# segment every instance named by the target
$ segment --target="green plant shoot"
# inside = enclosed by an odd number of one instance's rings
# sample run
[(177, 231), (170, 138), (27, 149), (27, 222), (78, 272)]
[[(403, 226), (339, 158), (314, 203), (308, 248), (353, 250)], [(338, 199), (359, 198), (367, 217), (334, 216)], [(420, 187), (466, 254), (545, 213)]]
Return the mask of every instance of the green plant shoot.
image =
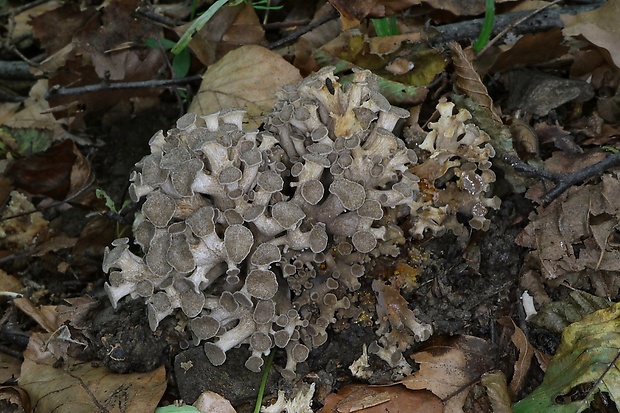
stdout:
[(485, 15), (481, 31), (476, 41), (473, 46), (473, 51), (477, 53), (485, 47), (489, 42), (494, 23), (495, 11), (495, 4), (494, 0), (486, 0), (486, 4)]

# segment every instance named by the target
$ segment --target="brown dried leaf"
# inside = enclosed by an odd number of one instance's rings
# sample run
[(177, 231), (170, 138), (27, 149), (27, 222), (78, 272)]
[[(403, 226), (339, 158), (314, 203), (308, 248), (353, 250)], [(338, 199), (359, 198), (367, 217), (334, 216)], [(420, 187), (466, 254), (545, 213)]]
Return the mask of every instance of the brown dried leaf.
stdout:
[(441, 400), (430, 392), (423, 390), (411, 391), (399, 385), (387, 386), (348, 385), (341, 389), (336, 393), (332, 393), (325, 399), (324, 406), (317, 413), (383, 413), (387, 412), (394, 413), (443, 413), (443, 405)]
[[(471, 16), (481, 14), (485, 12), (485, 0), (470, 0), (466, 1), (460, 0), (424, 0), (424, 3), (436, 9), (448, 11), (457, 16)], [(515, 0), (494, 0), (498, 3), (509, 2)]]
[(489, 95), (487, 90), (482, 82), (480, 77), (476, 71), (469, 57), (465, 53), (459, 44), (455, 42), (450, 42), (450, 48), (455, 69), (456, 78), (455, 83), (463, 92), (482, 107), (489, 110), (494, 121), (501, 124), (501, 118), (494, 108), (493, 101)]
[(275, 93), (279, 91), (284, 85), (297, 82), (301, 79), (298, 70), (277, 54), (263, 47), (254, 45), (247, 45), (230, 52), (207, 70), (204, 76), (200, 89), (187, 112), (193, 112), (199, 115), (204, 115), (219, 111), (224, 108), (242, 108), (248, 112), (245, 119), (247, 128), (256, 128), (262, 123), (264, 118), (271, 109), (276, 99)]
[(35, 333), (31, 337), (24, 356), (19, 384), (27, 391), (37, 412), (76, 413), (88, 413), (102, 411), (112, 412), (137, 413), (154, 411), (166, 387), (166, 373), (164, 366), (147, 373), (113, 374), (107, 367), (95, 367), (91, 364), (75, 360), (65, 353), (52, 354), (49, 350), (58, 345), (59, 339), (52, 338), (48, 335), (40, 335)]
[(481, 383), (486, 389), (487, 396), (491, 404), (493, 413), (512, 413), (511, 400), (509, 392), (506, 383), (506, 378), (502, 371), (496, 371), (484, 374), (481, 379)]
[(14, 305), (30, 317), (49, 333), (56, 331), (59, 327), (60, 323), (58, 321), (56, 310), (56, 306), (42, 306), (37, 308), (28, 298), (23, 297), (21, 298), (17, 298), (13, 301)]
[(511, 331), (511, 341), (517, 348), (519, 352), (518, 358), (515, 362), (514, 369), (514, 373), (510, 385), (510, 394), (516, 396), (522, 388), (534, 354), (534, 348), (529, 342), (523, 331), (518, 327), (510, 317), (502, 317), (497, 322)]
[(15, 186), (32, 194), (45, 195), (57, 200), (66, 200), (81, 192), (92, 183), (94, 177), (88, 161), (83, 155), (72, 140), (67, 139), (43, 152), (37, 153), (31, 156), (14, 161), (9, 167), (6, 173), (9, 177), (13, 178)]
[[(232, 7), (222, 7), (192, 39), (189, 46), (199, 60), (206, 66), (210, 66), (232, 50), (244, 45), (265, 43), (264, 31), (253, 7), (248, 2)], [(181, 35), (187, 30), (191, 23), (175, 28), (176, 33)]]
[(15, 380), (19, 377), (21, 365), (22, 361), (17, 358), (4, 353), (0, 353), (0, 377), (1, 383), (5, 383), (11, 380)]
[(2, 386), (0, 389), (0, 404), (4, 407), (3, 411), (13, 413), (25, 413), (31, 411), (30, 401), (27, 392), (19, 387), (15, 386)]
[(446, 406), (446, 411), (458, 411), (462, 406), (468, 394), (467, 389), (479, 380), (482, 375), (492, 369), (493, 363), (491, 356), (491, 346), (484, 340), (476, 337), (463, 335), (452, 337), (434, 337), (427, 341), (421, 350), (413, 354), (412, 358), (419, 364), (419, 370), (411, 376), (404, 379), (402, 383), (408, 388), (414, 390), (427, 389), (444, 401)]
[(329, 0), (329, 2), (340, 14), (340, 18), (343, 30), (347, 30), (360, 24), (363, 19), (365, 19), (378, 1), (379, 0), (360, 0), (356, 1), (344, 0)]
[(577, 36), (582, 35), (592, 43), (604, 49), (608, 52), (605, 56), (618, 68), (620, 68), (620, 34), (618, 30), (618, 16), (620, 16), (620, 1), (614, 0), (606, 2), (601, 6), (594, 10), (574, 15), (561, 15), (560, 17), (564, 25), (563, 34), (567, 36)]
[(8, 274), (8, 273), (1, 269), (0, 270), (0, 291), (6, 292), (10, 292), (19, 293), (25, 288), (18, 278)]

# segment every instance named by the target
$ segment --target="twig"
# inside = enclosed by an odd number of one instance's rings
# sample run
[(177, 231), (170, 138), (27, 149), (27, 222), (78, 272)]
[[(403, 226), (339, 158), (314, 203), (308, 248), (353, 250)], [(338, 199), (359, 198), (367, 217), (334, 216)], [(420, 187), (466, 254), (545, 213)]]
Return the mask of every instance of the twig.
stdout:
[[(563, 22), (559, 19), (560, 14), (576, 14), (581, 13), (595, 9), (603, 4), (603, 1), (598, 0), (586, 5), (550, 8), (540, 12), (533, 18), (528, 19), (522, 23), (513, 28), (512, 33), (519, 35), (546, 31), (555, 28), (563, 27)], [(453, 40), (456, 41), (468, 39), (475, 39), (480, 32), (483, 23), (483, 19), (475, 19), (462, 22), (440, 26), (432, 27), (439, 33), (429, 39), (431, 45), (443, 44)], [(495, 16), (495, 22), (492, 35), (496, 36), (505, 28), (511, 25), (515, 21), (531, 14), (531, 11), (525, 11), (511, 12)]]
[(123, 82), (111, 83), (104, 81), (97, 84), (93, 84), (70, 88), (55, 86), (49, 89), (45, 96), (45, 100), (53, 100), (61, 97), (81, 95), (94, 92), (118, 90), (135, 89), (160, 88), (189, 83), (196, 81), (200, 81), (202, 77), (198, 75), (176, 79), (154, 80), (130, 82)]
[(596, 164), (586, 167), (578, 171), (564, 175), (560, 181), (556, 182), (556, 186), (545, 194), (542, 199), (545, 204), (548, 204), (558, 197), (572, 186), (583, 182), (590, 178), (599, 176), (609, 169), (615, 167), (620, 166), (620, 154), (612, 154)]
[(270, 43), (267, 47), (271, 50), (279, 48), (284, 46), (296, 40), (303, 35), (313, 30), (330, 21), (339, 17), (339, 14), (333, 7), (330, 11), (315, 21), (312, 22), (306, 26), (277, 41)]
[(515, 156), (508, 154), (498, 150), (497, 157), (509, 165), (516, 171), (531, 177), (542, 178), (549, 180), (555, 183), (555, 187), (548, 191), (542, 198), (543, 205), (547, 205), (556, 199), (572, 186), (579, 184), (591, 178), (597, 177), (603, 174), (608, 169), (620, 166), (620, 154), (612, 154), (595, 164), (589, 166), (577, 171), (566, 174), (557, 173), (534, 167), (524, 162)]
[(30, 73), (30, 69), (28, 63), (20, 61), (0, 61), (0, 78), (4, 79), (19, 80), (33, 80), (34, 76)]
[(487, 51), (490, 47), (498, 41), (511, 30), (512, 30), (517, 26), (523, 23), (537, 14), (550, 7), (558, 3), (563, 0), (554, 0), (554, 1), (534, 10), (527, 15), (521, 18), (516, 20), (512, 23), (507, 26), (502, 30), (492, 39), (476, 54), (477, 56), (481, 55)]
[(29, 3), (15, 8), (11, 10), (0, 12), (0, 17), (3, 17), (11, 15), (16, 15), (33, 8), (50, 1), (52, 0), (36, 0), (34, 1)]

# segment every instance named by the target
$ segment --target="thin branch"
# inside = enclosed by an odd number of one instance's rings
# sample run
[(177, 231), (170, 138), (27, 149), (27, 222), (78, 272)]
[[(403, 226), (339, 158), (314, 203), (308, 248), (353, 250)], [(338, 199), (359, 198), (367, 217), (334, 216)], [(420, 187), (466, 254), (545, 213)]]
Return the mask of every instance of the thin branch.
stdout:
[(580, 170), (566, 174), (557, 173), (534, 167), (524, 162), (515, 156), (498, 150), (497, 157), (504, 162), (509, 165), (516, 171), (526, 176), (550, 180), (555, 183), (555, 187), (548, 191), (542, 198), (543, 205), (547, 205), (556, 199), (566, 191), (573, 186), (584, 182), (589, 179), (600, 176), (608, 169), (620, 166), (620, 154), (612, 154), (595, 164), (586, 167)]
[(94, 92), (120, 90), (135, 89), (161, 88), (190, 83), (195, 81), (199, 81), (203, 78), (198, 75), (175, 79), (154, 80), (130, 82), (122, 82), (112, 83), (104, 81), (97, 84), (93, 84), (70, 88), (55, 86), (49, 89), (45, 96), (45, 100), (53, 100), (61, 97), (81, 95)]
[[(573, 15), (593, 10), (605, 3), (600, 0), (596, 0), (591, 3), (586, 5), (549, 8), (540, 12), (533, 18), (528, 19), (515, 27), (510, 32), (517, 35), (547, 31), (551, 29), (563, 27), (563, 23), (560, 19), (560, 14), (568, 14)], [(451, 41), (456, 41), (476, 38), (480, 32), (484, 20), (482, 18), (446, 25), (432, 27), (431, 31), (434, 30), (439, 33), (431, 36), (429, 40), (432, 45), (442, 44)], [(512, 12), (499, 15), (496, 15), (492, 36), (497, 36), (504, 28), (508, 27), (516, 21), (531, 14), (531, 10)]]
[(571, 187), (577, 184), (579, 184), (591, 178), (600, 176), (608, 169), (620, 166), (620, 154), (612, 154), (596, 164), (586, 167), (578, 171), (564, 175), (560, 180), (556, 182), (556, 186), (545, 194), (542, 199), (545, 204), (548, 204), (554, 200)]

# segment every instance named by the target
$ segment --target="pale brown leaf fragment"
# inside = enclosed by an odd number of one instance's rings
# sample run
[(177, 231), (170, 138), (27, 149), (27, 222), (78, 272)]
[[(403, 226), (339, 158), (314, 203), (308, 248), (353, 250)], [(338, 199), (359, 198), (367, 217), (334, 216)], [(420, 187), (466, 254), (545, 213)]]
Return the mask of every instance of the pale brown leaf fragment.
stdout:
[(247, 45), (230, 52), (209, 68), (205, 74), (199, 91), (189, 108), (188, 112), (193, 112), (199, 115), (204, 115), (216, 112), (225, 108), (240, 108), (246, 110), (247, 114), (245, 119), (247, 128), (257, 128), (262, 122), (264, 117), (271, 110), (276, 99), (276, 94), (284, 85), (297, 82), (301, 79), (299, 71), (279, 55), (263, 47), (254, 45)]
[(467, 56), (459, 44), (455, 42), (450, 42), (450, 48), (456, 76), (455, 83), (464, 93), (481, 106), (489, 110), (494, 121), (501, 123), (501, 118), (494, 108), (493, 101), (490, 96), (480, 77), (476, 71), (471, 61)]
[(511, 341), (519, 351), (519, 355), (514, 366), (514, 373), (510, 385), (510, 393), (514, 396), (520, 391), (524, 383), (526, 375), (530, 367), (532, 359), (534, 355), (534, 349), (523, 332), (514, 322), (510, 317), (503, 317), (498, 320), (498, 323), (512, 331), (511, 337)]
[(394, 413), (442, 413), (444, 409), (441, 400), (430, 392), (425, 390), (411, 391), (399, 385), (389, 386), (349, 385), (330, 395), (325, 399), (324, 407), (320, 409), (318, 413), (383, 413), (387, 412)]
[(564, 24), (563, 34), (567, 36), (575, 36), (582, 35), (592, 43), (602, 48), (608, 52), (606, 57), (611, 60), (616, 67), (620, 69), (620, 32), (618, 29), (618, 16), (620, 16), (620, 0), (611, 0), (606, 2), (600, 7), (591, 11), (574, 15), (561, 15), (560, 18)]
[(58, 413), (89, 413), (93, 412), (124, 413), (153, 412), (166, 388), (166, 375), (164, 366), (147, 373), (115, 374), (105, 367), (94, 367), (92, 363), (75, 360), (65, 353), (59, 361), (60, 352), (54, 355), (48, 349), (57, 345), (59, 340), (49, 335), (40, 335), (34, 332), (25, 351), (19, 383), (29, 394), (35, 413), (53, 412)]
[(506, 378), (503, 372), (499, 371), (495, 371), (484, 374), (481, 379), (481, 383), (486, 389), (488, 398), (491, 403), (493, 413), (512, 413), (510, 395), (506, 383)]

